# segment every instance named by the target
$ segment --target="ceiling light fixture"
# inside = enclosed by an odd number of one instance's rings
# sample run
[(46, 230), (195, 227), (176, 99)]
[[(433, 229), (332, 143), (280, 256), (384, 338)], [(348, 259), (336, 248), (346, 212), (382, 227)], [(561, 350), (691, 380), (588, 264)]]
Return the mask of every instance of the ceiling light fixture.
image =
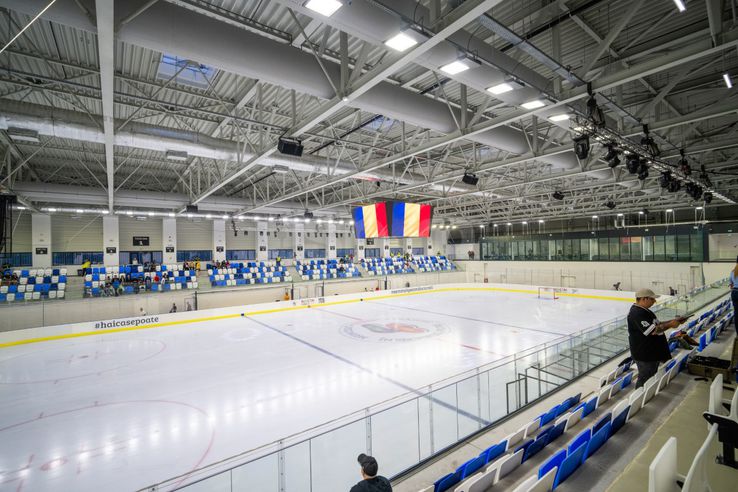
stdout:
[(494, 95), (498, 95), (506, 93), (514, 90), (514, 88), (509, 82), (504, 82), (499, 84), (492, 86), (486, 89), (486, 90)]
[(686, 6), (684, 4), (683, 0), (673, 0), (675, 4), (679, 11), (679, 12), (683, 12), (686, 10)]
[(545, 106), (544, 102), (538, 99), (535, 99), (522, 104), (521, 105), (522, 108), (529, 110), (540, 108)]
[(335, 13), (339, 8), (343, 6), (342, 2), (335, 0), (310, 0), (305, 3), (305, 7), (317, 13), (326, 17), (329, 17)]
[(727, 72), (723, 74), (723, 77), (726, 87), (730, 89), (731, 88), (733, 87), (732, 81), (730, 76)]
[(402, 31), (385, 42), (385, 45), (392, 49), (399, 52), (403, 52), (412, 47), (418, 44), (418, 41), (404, 31)]
[(570, 119), (570, 115), (568, 114), (556, 114), (558, 115), (553, 115), (549, 117), (549, 120), (555, 122), (564, 121)]
[(481, 64), (477, 61), (467, 57), (463, 57), (441, 67), (440, 68), (441, 71), (450, 75), (454, 75), (479, 66)]

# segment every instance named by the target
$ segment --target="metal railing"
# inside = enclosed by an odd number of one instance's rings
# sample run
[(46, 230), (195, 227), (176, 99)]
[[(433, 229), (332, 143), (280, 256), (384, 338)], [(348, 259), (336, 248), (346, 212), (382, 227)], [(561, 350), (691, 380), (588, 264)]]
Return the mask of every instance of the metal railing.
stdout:
[[(348, 489), (357, 479), (355, 456), (362, 452), (381, 457), (382, 474), (392, 477), (455, 445), (469, 436), (477, 433), (627, 350), (628, 344), (625, 317), (619, 317), (455, 376), (332, 421), (320, 426), (240, 454), (172, 479), (141, 489), (147, 491), (174, 490), (216, 490), (223, 491), (254, 490), (254, 480), (258, 477), (260, 490), (289, 490), (297, 483), (300, 489), (317, 492)], [(726, 294), (725, 281), (694, 290), (685, 298), (675, 299), (654, 309), (664, 319), (701, 308)]]

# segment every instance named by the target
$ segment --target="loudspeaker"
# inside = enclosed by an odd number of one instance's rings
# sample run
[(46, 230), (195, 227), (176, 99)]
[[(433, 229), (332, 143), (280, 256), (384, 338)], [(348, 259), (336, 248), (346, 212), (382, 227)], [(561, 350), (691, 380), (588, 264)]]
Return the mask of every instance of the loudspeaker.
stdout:
[(187, 205), (186, 208), (186, 213), (198, 213), (198, 206), (196, 205)]
[(465, 173), (463, 177), (462, 178), (462, 182), (474, 186), (478, 184), (479, 178), (472, 174)]
[(281, 153), (289, 155), (300, 157), (303, 152), (303, 147), (300, 141), (296, 140), (291, 140), (280, 138), (278, 144), (278, 149)]

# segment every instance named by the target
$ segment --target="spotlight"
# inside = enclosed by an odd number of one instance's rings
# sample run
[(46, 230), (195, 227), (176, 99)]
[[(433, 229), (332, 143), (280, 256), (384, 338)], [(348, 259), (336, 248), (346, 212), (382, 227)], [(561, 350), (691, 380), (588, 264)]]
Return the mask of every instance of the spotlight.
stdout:
[(618, 166), (621, 162), (618, 156), (616, 155), (613, 159), (608, 161), (608, 165), (610, 168), (614, 168)]
[(712, 200), (713, 196), (711, 192), (705, 192), (703, 195), (703, 199), (705, 204), (710, 204)]
[(681, 183), (677, 180), (675, 179), (670, 182), (668, 187), (668, 191), (674, 193), (678, 192), (681, 188)]
[(609, 209), (611, 210), (616, 208), (616, 206), (617, 206), (615, 202), (611, 200), (605, 202), (604, 206)]
[(640, 166), (640, 160), (638, 156), (632, 154), (627, 157), (626, 163), (626, 168), (630, 174), (636, 174)]
[(479, 178), (474, 174), (470, 174), (472, 173), (465, 172), (462, 178), (462, 182), (466, 184), (474, 186), (478, 184)]
[(661, 176), (659, 178), (659, 185), (664, 189), (668, 188), (670, 183), (672, 179), (671, 173), (667, 171), (666, 172), (662, 172)]
[(641, 163), (638, 169), (638, 179), (642, 181), (644, 180), (648, 177), (649, 173), (648, 167), (645, 162), (641, 162)]
[(557, 200), (564, 200), (565, 196), (564, 195), (561, 191), (554, 191), (556, 192), (552, 193), (552, 197)]
[(574, 150), (577, 157), (582, 160), (587, 158), (589, 154), (590, 148), (589, 135), (584, 135), (574, 139)]
[(691, 167), (685, 157), (685, 153), (684, 149), (680, 149), (681, 158), (679, 162), (679, 169), (683, 174), (687, 176), (691, 175), (692, 171)]
[(645, 146), (653, 157), (660, 155), (660, 150), (658, 146), (652, 137), (650, 137), (649, 132), (648, 125), (643, 125), (643, 129), (644, 135), (641, 140), (641, 145)]
[[(616, 158), (617, 156), (617, 151), (615, 148), (614, 144), (609, 144), (606, 146), (608, 150), (604, 157), (605, 160), (610, 161)], [(615, 166), (610, 166), (613, 167)]]

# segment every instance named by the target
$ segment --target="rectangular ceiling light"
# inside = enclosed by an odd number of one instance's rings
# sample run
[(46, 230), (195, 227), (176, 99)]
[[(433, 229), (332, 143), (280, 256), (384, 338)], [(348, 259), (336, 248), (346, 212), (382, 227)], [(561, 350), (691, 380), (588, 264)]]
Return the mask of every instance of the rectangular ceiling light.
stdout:
[(38, 132), (33, 130), (20, 128), (10, 127), (7, 131), (8, 135), (12, 140), (17, 141), (31, 142), (35, 143), (39, 143)]
[(487, 87), (487, 91), (495, 95), (503, 94), (514, 90), (514, 87), (510, 83), (504, 82), (488, 88)]
[(684, 12), (686, 10), (686, 6), (684, 4), (683, 0), (674, 0), (674, 2), (676, 6), (680, 12)]
[(546, 105), (545, 104), (544, 102), (540, 100), (533, 100), (522, 104), (521, 107), (528, 110), (540, 108)]
[(724, 73), (723, 76), (724, 81), (727, 87), (728, 88), (732, 88), (733, 86), (731, 78), (729, 74), (728, 73)]
[(340, 1), (336, 0), (310, 0), (305, 3), (305, 7), (311, 10), (324, 16), (329, 17), (333, 14), (343, 5)]
[(557, 114), (559, 115), (554, 115), (549, 117), (549, 120), (556, 122), (567, 120), (571, 117), (567, 114)]
[(396, 35), (385, 42), (386, 46), (395, 50), (399, 52), (403, 52), (412, 47), (418, 44), (418, 41), (409, 35), (404, 32), (401, 32)]
[(454, 75), (465, 71), (471, 68), (479, 65), (479, 63), (473, 60), (466, 58), (461, 58), (441, 67), (440, 66), (440, 70), (450, 75)]
[(179, 161), (185, 161), (189, 158), (187, 152), (181, 151), (167, 151), (166, 153), (166, 157), (168, 160)]

